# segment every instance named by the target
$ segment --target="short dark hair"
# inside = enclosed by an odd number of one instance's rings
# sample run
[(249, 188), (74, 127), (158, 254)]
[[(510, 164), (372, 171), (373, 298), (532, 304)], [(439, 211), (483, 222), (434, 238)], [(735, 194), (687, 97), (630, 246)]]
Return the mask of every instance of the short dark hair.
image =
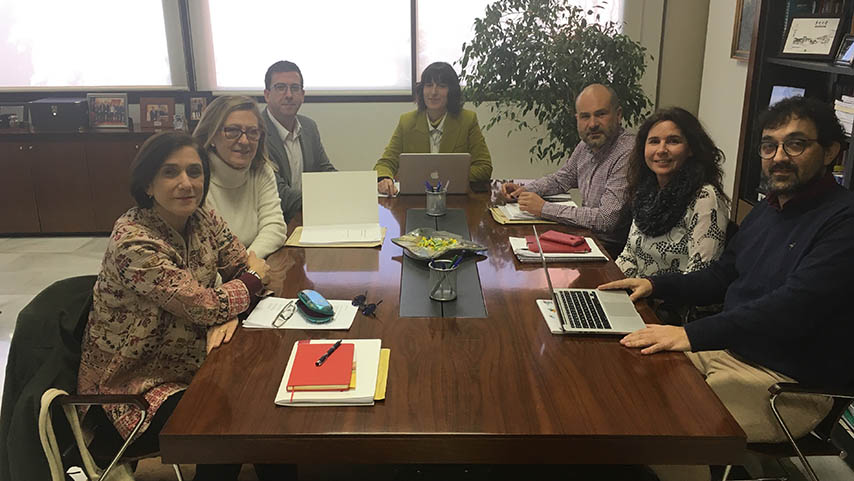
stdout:
[(645, 180), (656, 175), (646, 166), (645, 149), (648, 136), (653, 126), (664, 121), (671, 121), (679, 128), (686, 140), (692, 154), (680, 168), (686, 170), (690, 182), (699, 191), (705, 184), (711, 184), (719, 193), (728, 199), (722, 186), (723, 171), (721, 166), (725, 157), (723, 153), (715, 144), (696, 117), (686, 110), (678, 107), (672, 107), (658, 110), (645, 120), (638, 130), (635, 140), (634, 147), (630, 154), (628, 177), (627, 199), (631, 202), (635, 197), (639, 188)]
[(144, 142), (131, 165), (130, 180), (130, 193), (140, 208), (151, 208), (154, 200), (148, 195), (147, 191), (163, 163), (174, 153), (184, 147), (193, 147), (197, 152), (202, 162), (204, 177), (204, 186), (201, 204), (204, 204), (210, 183), (210, 167), (208, 155), (203, 147), (191, 136), (187, 133), (182, 131), (165, 131), (154, 135)]
[(447, 103), (447, 108), (449, 112), (455, 115), (459, 114), (462, 109), (462, 95), (459, 77), (451, 65), (445, 62), (434, 62), (426, 67), (421, 75), (420, 81), (416, 85), (416, 100), (419, 112), (426, 110), (426, 104), (423, 97), (424, 83), (443, 83), (447, 85), (449, 89)]
[(817, 99), (797, 96), (785, 99), (771, 106), (761, 114), (758, 120), (758, 129), (756, 138), (761, 139), (762, 131), (769, 129), (774, 129), (782, 126), (794, 118), (804, 119), (812, 121), (817, 131), (817, 140), (819, 144), (826, 148), (835, 142), (844, 145), (845, 141), (845, 133), (836, 116), (833, 108), (828, 104)]
[(300, 75), (300, 84), (304, 89), (304, 79), (300, 69), (294, 62), (282, 60), (274, 63), (267, 69), (265, 76), (265, 89), (270, 91), (273, 73), (296, 72)]

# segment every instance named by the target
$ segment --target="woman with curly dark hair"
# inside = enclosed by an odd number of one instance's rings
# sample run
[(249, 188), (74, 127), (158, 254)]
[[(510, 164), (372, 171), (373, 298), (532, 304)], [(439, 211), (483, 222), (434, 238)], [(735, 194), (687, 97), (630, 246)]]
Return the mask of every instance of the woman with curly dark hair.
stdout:
[(627, 191), (632, 207), (633, 221), (626, 246), (616, 262), (627, 277), (637, 277), (673, 272), (690, 272), (701, 269), (722, 254), (728, 222), (729, 198), (723, 193), (721, 164), (724, 157), (694, 115), (683, 109), (674, 107), (657, 111), (640, 126), (630, 158)]

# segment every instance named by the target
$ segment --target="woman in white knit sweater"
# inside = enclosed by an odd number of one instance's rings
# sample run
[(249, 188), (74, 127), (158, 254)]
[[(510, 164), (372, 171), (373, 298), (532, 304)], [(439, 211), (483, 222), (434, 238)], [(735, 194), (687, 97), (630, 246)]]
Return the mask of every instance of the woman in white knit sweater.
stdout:
[(252, 98), (241, 96), (222, 96), (217, 98), (206, 108), (193, 135), (209, 150), (211, 169), (211, 184), (206, 203), (226, 221), (229, 227), (247, 249), (261, 258), (265, 258), (285, 244), (286, 236), (286, 226), (282, 212), (272, 164), (268, 161), (264, 144), (264, 125), (256, 102)]

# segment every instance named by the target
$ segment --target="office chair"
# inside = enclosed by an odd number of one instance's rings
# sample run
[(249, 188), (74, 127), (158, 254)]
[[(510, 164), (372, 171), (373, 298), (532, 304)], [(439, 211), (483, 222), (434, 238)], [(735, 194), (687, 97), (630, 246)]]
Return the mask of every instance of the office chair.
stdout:
[[(769, 401), (778, 423), (788, 439), (788, 442), (772, 443), (749, 443), (746, 449), (755, 453), (775, 458), (798, 457), (811, 481), (820, 481), (806, 457), (811, 456), (824, 456), (833, 455), (845, 458), (847, 453), (832, 443), (831, 436), (832, 432), (837, 426), (842, 415), (854, 401), (854, 389), (826, 389), (794, 383), (778, 383), (769, 387), (770, 397)], [(815, 427), (813, 431), (797, 440), (794, 439), (785, 422), (776, 407), (776, 401), (779, 396), (785, 394), (789, 395), (816, 394), (828, 396), (833, 399), (833, 405), (827, 416)], [(764, 481), (787, 481), (787, 476), (777, 478), (760, 478)], [(724, 472), (722, 481), (727, 481), (731, 466), (727, 466)], [(738, 480), (742, 481), (755, 481), (753, 480)]]
[[(92, 301), (92, 292), (96, 276), (81, 276), (58, 281), (44, 289), (19, 313), (10, 347), (4, 388), (0, 432), (5, 439), (15, 439), (15, 443), (3, 444), (0, 459), (4, 474), (13, 479), (38, 479), (67, 480), (62, 464), (82, 461), (90, 479), (108, 481), (133, 480), (131, 462), (160, 454), (133, 452), (133, 445), (125, 442), (118, 452), (104, 453), (88, 447), (96, 447), (99, 443), (88, 444), (83, 435), (75, 405), (132, 404), (143, 410), (143, 417), (148, 404), (140, 395), (75, 395), (83, 335)], [(62, 407), (69, 425), (57, 424), (58, 431), (54, 431), (54, 422), (62, 418), (51, 416), (51, 405)], [(94, 461), (106, 462), (107, 467), (102, 473)], [(174, 466), (178, 481), (183, 481), (180, 469)], [(138, 431), (143, 419), (133, 431)]]

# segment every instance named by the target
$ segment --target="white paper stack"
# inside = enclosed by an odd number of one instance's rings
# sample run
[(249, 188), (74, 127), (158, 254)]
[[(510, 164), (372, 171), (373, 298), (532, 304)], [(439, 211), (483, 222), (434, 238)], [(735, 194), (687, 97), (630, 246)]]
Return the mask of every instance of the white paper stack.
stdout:
[(840, 100), (835, 100), (834, 105), (836, 115), (847, 135), (852, 135), (852, 127), (854, 127), (854, 97), (842, 95)]
[[(354, 361), (356, 366), (356, 388), (346, 391), (287, 391), (287, 385), (296, 354), (298, 342), (294, 344), (291, 354), (275, 399), (275, 404), (283, 406), (334, 406), (373, 405), (375, 396), (380, 358), (381, 339), (345, 339), (343, 343), (352, 343), (355, 347)], [(313, 343), (330, 343), (328, 339), (318, 339), (309, 341)]]
[[(520, 220), (535, 220), (540, 218), (530, 213), (522, 211), (517, 203), (510, 203), (498, 207), (499, 209), (506, 218), (513, 221)], [(555, 204), (573, 207), (577, 207), (577, 204), (571, 200), (554, 201)], [(566, 198), (562, 196), (560, 197), (554, 196), (550, 198)], [(569, 196), (569, 194), (565, 194), (565, 196)]]
[(273, 297), (268, 297), (259, 301), (247, 318), (243, 322), (243, 327), (248, 328), (286, 329), (321, 330), (348, 330), (354, 321), (358, 306), (352, 306), (352, 301), (346, 300), (328, 300), (333, 307), (334, 315), (331, 321), (319, 324), (310, 322), (304, 317), (299, 309), (294, 306), (294, 313), (279, 327), (272, 325), (276, 318), (290, 302), (296, 302), (296, 299), (292, 299)]
[(303, 200), (303, 223), (302, 234), (299, 240), (300, 244), (313, 244), (317, 245), (330, 244), (376, 243), (382, 241), (382, 232), (379, 222), (379, 213), (375, 171), (363, 171), (359, 172), (326, 172), (304, 173), (302, 178)]
[[(556, 262), (607, 261), (608, 257), (604, 254), (592, 238), (585, 237), (585, 241), (591, 249), (588, 253), (544, 253), (547, 262)], [(537, 263), (541, 262), (540, 253), (529, 251), (526, 239), (521, 237), (509, 237), (510, 244), (514, 254), (523, 263)]]

